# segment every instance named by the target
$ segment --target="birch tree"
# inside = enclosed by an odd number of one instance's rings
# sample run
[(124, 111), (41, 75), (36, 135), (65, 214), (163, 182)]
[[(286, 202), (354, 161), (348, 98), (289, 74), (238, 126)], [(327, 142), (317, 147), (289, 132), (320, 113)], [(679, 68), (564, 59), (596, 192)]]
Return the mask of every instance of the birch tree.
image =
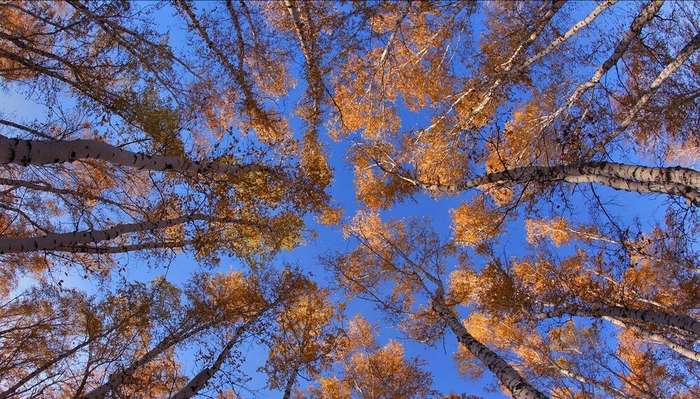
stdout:
[(74, 392), (77, 396), (99, 371), (103, 364), (112, 362), (114, 358), (129, 352), (135, 346), (139, 336), (155, 330), (168, 323), (164, 307), (169, 306), (175, 319), (179, 310), (172, 303), (173, 287), (162, 280), (149, 285), (139, 284), (128, 284), (109, 294), (99, 301), (74, 291), (65, 292), (56, 288), (34, 289), (13, 300), (4, 307), (3, 321), (6, 327), (2, 339), (3, 345), (15, 348), (7, 353), (13, 353), (13, 358), (5, 358), (8, 368), (2, 370), (4, 385), (0, 394), (3, 398), (18, 397), (38, 397), (45, 393)]
[[(421, 228), (418, 222), (406, 224), (400, 221), (390, 223), (385, 226), (376, 214), (365, 213), (357, 216), (351, 225), (347, 227), (347, 234), (358, 240), (359, 246), (351, 252), (328, 260), (328, 264), (337, 273), (338, 279), (350, 294), (362, 296), (376, 302), (385, 311), (408, 318), (406, 322), (415, 324), (416, 334), (422, 340), (434, 340), (445, 326), (456, 336), (459, 343), (490, 371), (509, 394), (517, 398), (539, 398), (546, 397), (500, 355), (474, 338), (464, 326), (452, 307), (446, 303), (445, 285), (443, 281), (445, 268), (444, 257), (454, 253), (454, 246), (449, 244), (441, 248), (434, 233)], [(428, 303), (421, 306), (413, 301), (418, 294), (428, 297)], [(380, 292), (384, 282), (391, 282), (390, 292)], [(438, 324), (433, 329), (429, 324)]]
[[(269, 389), (283, 398), (438, 397), (442, 377), (398, 341), (399, 335), (428, 346), (455, 335), (453, 367), (469, 379), (445, 399), (470, 398), (473, 378), (486, 371), (505, 395), (517, 398), (683, 398), (697, 396), (700, 329), (697, 238), (700, 179), (698, 167), (700, 7), (691, 2), (600, 0), (596, 2), (447, 0), (442, 2), (382, 1), (336, 3), (313, 1), (252, 2), (244, 0), (147, 2), (67, 0), (63, 2), (21, 1), (0, 3), (0, 84), (14, 106), (0, 116), (0, 343), (0, 398), (66, 396), (74, 398), (240, 396), (248, 378), (242, 366), (250, 348), (263, 354), (259, 370)], [(345, 250), (322, 258), (330, 277), (311, 262), (296, 270), (279, 265), (277, 254), (307, 244), (303, 257), (327, 245)], [(182, 287), (161, 278), (148, 283), (134, 281), (177, 258), (193, 266), (167, 274), (175, 280), (190, 278)], [(345, 324), (346, 305), (398, 338), (380, 344), (369, 322), (359, 316)], [(375, 321), (366, 304), (376, 305), (387, 319)], [(344, 243), (328, 225), (344, 223)]]
[(330, 302), (328, 292), (309, 284), (301, 296), (286, 306), (278, 316), (276, 332), (269, 339), (270, 352), (264, 368), (269, 377), (269, 387), (282, 390), (282, 398), (287, 399), (291, 398), (299, 380), (302, 375), (314, 376), (329, 367), (339, 334), (337, 328), (333, 329), (333, 322), (339, 319), (338, 311)]
[(318, 385), (309, 388), (309, 397), (315, 398), (336, 397), (352, 398), (357, 397), (366, 397), (371, 398), (392, 397), (420, 398), (438, 394), (431, 391), (431, 374), (423, 368), (419, 359), (407, 357), (402, 344), (392, 340), (382, 347), (376, 342), (374, 328), (368, 321), (356, 316), (349, 323), (344, 336), (340, 341), (334, 355), (335, 362), (342, 366), (342, 374), (318, 377)]
[[(3, 79), (13, 91), (27, 93), (26, 99), (46, 108), (45, 120), (28, 121), (13, 117), (1, 118), (2, 183), (6, 188), (0, 201), (5, 241), (2, 291), (10, 291), (23, 274), (39, 275), (55, 267), (70, 269), (78, 264), (87, 275), (107, 276), (122, 254), (132, 252), (145, 259), (166, 259), (186, 250), (205, 263), (216, 263), (223, 254), (238, 256), (249, 261), (296, 245), (301, 239), (304, 214), (329, 210), (325, 190), (331, 180), (323, 149), (316, 140), (307, 147), (301, 162), (285, 155), (285, 147), (294, 145), (291, 137), (282, 144), (269, 135), (288, 136), (287, 125), (269, 126), (279, 113), (261, 100), (259, 92), (283, 96), (283, 85), (265, 83), (281, 64), (258, 64), (217, 80), (216, 74), (236, 72), (230, 65), (220, 72), (210, 62), (186, 57), (158, 31), (152, 16), (160, 6), (141, 7), (119, 2), (96, 4), (74, 1), (62, 4), (47, 2), (23, 2), (1, 5)], [(232, 94), (243, 82), (252, 94), (239, 109), (231, 109), (224, 93)], [(271, 42), (263, 40), (255, 44), (259, 62), (276, 51)], [(254, 126), (264, 144), (239, 141)], [(262, 26), (243, 23), (241, 41)], [(241, 21), (252, 21), (248, 9), (230, 10), (241, 13)], [(224, 136), (233, 137), (231, 145), (218, 146)], [(240, 126), (233, 123), (243, 114), (250, 118)], [(63, 95), (75, 101), (56, 101)]]

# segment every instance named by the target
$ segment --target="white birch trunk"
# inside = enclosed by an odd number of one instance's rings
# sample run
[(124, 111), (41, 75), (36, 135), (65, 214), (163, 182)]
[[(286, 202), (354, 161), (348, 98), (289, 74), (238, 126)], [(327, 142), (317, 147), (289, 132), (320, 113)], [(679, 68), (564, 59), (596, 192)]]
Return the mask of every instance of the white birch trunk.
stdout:
[(75, 354), (81, 349), (95, 340), (93, 339), (89, 339), (77, 345), (71, 349), (47, 362), (22, 378), (20, 380), (4, 391), (0, 393), (0, 399), (5, 399), (15, 395), (15, 392), (29, 381), (50, 369), (54, 365), (63, 360)]
[[(502, 66), (502, 73), (507, 76), (514, 66), (514, 62), (531, 44), (535, 42), (544, 29), (546, 25), (556, 13), (563, 5), (564, 1), (555, 1), (545, 15), (541, 19), (536, 27), (523, 43), (520, 44), (506, 62)], [(463, 123), (466, 127), (470, 125), (474, 117), (480, 113), (492, 99), (495, 92), (505, 81), (505, 77), (499, 77), (491, 84), (486, 93), (481, 100), (470, 112)]]
[(173, 346), (183, 341), (209, 327), (210, 323), (206, 323), (195, 328), (188, 328), (178, 331), (163, 338), (158, 344), (127, 367), (110, 375), (107, 382), (95, 388), (86, 394), (80, 397), (80, 399), (102, 399), (111, 391), (117, 388), (126, 380), (131, 377), (137, 369), (150, 362), (159, 356)]
[(482, 362), (490, 371), (494, 373), (500, 382), (511, 394), (516, 399), (545, 399), (547, 397), (532, 386), (511, 366), (496, 353), (470, 335), (466, 328), (460, 322), (455, 314), (442, 300), (442, 298), (436, 296), (432, 303), (435, 310), (448, 325), (456, 336), (458, 340), (468, 351)]
[(211, 220), (212, 218), (202, 214), (194, 214), (176, 218), (157, 221), (147, 221), (135, 223), (118, 224), (103, 230), (92, 230), (80, 231), (69, 233), (61, 233), (51, 234), (41, 237), (13, 238), (8, 238), (0, 239), (0, 254), (32, 252), (46, 250), (66, 251), (66, 249), (83, 244), (94, 243), (110, 240), (127, 233), (150, 231), (161, 229), (193, 221), (204, 220)]
[(579, 310), (578, 313), (594, 316), (604, 317), (603, 316), (633, 320), (638, 322), (649, 323), (665, 327), (674, 327), (687, 332), (696, 337), (696, 340), (700, 340), (700, 321), (686, 315), (681, 315), (651, 310), (634, 309), (618, 306), (591, 306)]
[(674, 196), (680, 196), (684, 197), (691, 203), (696, 206), (700, 206), (700, 193), (687, 187), (672, 183), (663, 184), (653, 183), (643, 183), (609, 177), (595, 176), (578, 176), (576, 177), (568, 177), (563, 180), (572, 183), (594, 183), (608, 186), (618, 190), (642, 193), (662, 193)]
[(628, 319), (640, 323), (648, 323), (663, 327), (676, 328), (686, 332), (692, 336), (696, 336), (696, 340), (700, 340), (700, 321), (692, 317), (688, 316), (653, 310), (641, 309), (633, 309), (628, 307), (620, 306), (597, 305), (583, 306), (572, 305), (542, 313), (546, 317), (558, 317), (565, 314), (594, 317), (608, 317), (618, 319)]
[(534, 29), (524, 42), (520, 44), (506, 62), (506, 63), (502, 65), (502, 72), (508, 73), (512, 70), (514, 65), (513, 62), (524, 52), (528, 49), (531, 44), (535, 42), (544, 29), (547, 24), (561, 7), (563, 6), (565, 2), (561, 0), (554, 0), (550, 8), (542, 17)]
[(561, 374), (566, 377), (573, 379), (587, 385), (593, 385), (597, 386), (611, 395), (614, 399), (626, 399), (627, 397), (623, 392), (616, 388), (610, 383), (606, 385), (601, 384), (595, 381), (591, 381), (586, 377), (563, 367), (555, 362), (552, 362), (553, 367)]
[(223, 165), (215, 163), (201, 163), (174, 156), (151, 156), (122, 149), (100, 141), (83, 139), (75, 140), (28, 140), (12, 138), (0, 135), (0, 164), (34, 165), (38, 166), (52, 164), (71, 162), (83, 159), (91, 159), (104, 161), (114, 165), (158, 171), (175, 171), (194, 174), (210, 172), (220, 173), (235, 177), (249, 171), (270, 169), (259, 165)]
[(530, 58), (523, 64), (522, 69), (526, 68), (543, 58), (557, 48), (564, 42), (573, 36), (580, 30), (586, 27), (594, 20), (605, 10), (614, 4), (618, 0), (606, 0), (600, 4), (589, 13), (590, 14), (574, 25), (566, 32), (553, 41), (545, 48)]
[(195, 395), (208, 384), (209, 380), (219, 371), (223, 363), (228, 357), (232, 348), (238, 341), (248, 325), (246, 324), (237, 329), (233, 337), (228, 341), (211, 366), (203, 369), (190, 380), (187, 385), (186, 385), (169, 398), (172, 399), (189, 399)]
[(642, 29), (648, 22), (652, 20), (663, 4), (663, 0), (652, 0), (644, 7), (634, 19), (629, 29), (615, 48), (612, 55), (595, 71), (589, 80), (579, 85), (574, 91), (565, 104), (554, 112), (550, 117), (550, 121), (554, 120), (565, 110), (574, 105), (585, 92), (597, 84), (600, 80), (621, 58), (627, 50), (634, 38), (638, 37)]
[(295, 30), (302, 52), (302, 53), (305, 58), (308, 67), (311, 68), (313, 64), (312, 56), (305, 37), (302, 30), (303, 24), (302, 22), (295, 4), (290, 0), (284, 0), (284, 3), (293, 21)]
[[(664, 314), (660, 312), (652, 312), (658, 315), (649, 314), (642, 315), (620, 309), (626, 309), (617, 306), (618, 310), (611, 310), (607, 307), (598, 307), (598, 309), (590, 311), (579, 307), (568, 307), (566, 308), (542, 313), (535, 315), (538, 318), (558, 318), (565, 314), (573, 316), (596, 317), (606, 320), (619, 327), (632, 329), (643, 337), (648, 341), (666, 346), (677, 353), (689, 359), (700, 363), (700, 353), (679, 344), (659, 334), (649, 332), (634, 325), (626, 323), (619, 319), (624, 318), (638, 322), (648, 322), (663, 326), (681, 328), (674, 324), (687, 325), (691, 325), (691, 329), (697, 328), (698, 322), (697, 320), (690, 318), (690, 320), (681, 319), (679, 323), (663, 323), (670, 318), (679, 317), (675, 315)], [(682, 331), (688, 331), (684, 327)], [(654, 318), (655, 322), (650, 321)]]
[(649, 342), (666, 346), (668, 348), (686, 358), (694, 361), (700, 363), (700, 353), (679, 344), (661, 335), (645, 331), (633, 325), (628, 324), (618, 319), (605, 316), (602, 318), (621, 328), (628, 328), (636, 332), (644, 339)]
[(693, 203), (700, 206), (700, 172), (693, 169), (681, 167), (650, 167), (608, 162), (587, 162), (578, 164), (551, 166), (526, 166), (498, 172), (489, 173), (463, 182), (456, 185), (425, 184), (413, 180), (413, 184), (418, 184), (431, 191), (455, 192), (490, 184), (507, 184), (531, 182), (546, 182), (563, 181), (571, 183), (593, 183), (605, 185), (622, 190), (637, 192), (655, 192), (686, 197)]

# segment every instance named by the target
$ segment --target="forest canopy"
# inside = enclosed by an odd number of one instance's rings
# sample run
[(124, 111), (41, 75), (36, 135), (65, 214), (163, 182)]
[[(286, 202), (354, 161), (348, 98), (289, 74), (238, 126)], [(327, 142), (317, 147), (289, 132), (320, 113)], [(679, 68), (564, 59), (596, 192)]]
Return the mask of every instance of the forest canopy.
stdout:
[(439, 1), (193, 0), (0, 0), (0, 399), (96, 398), (465, 399), (511, 397), (517, 399), (688, 399), (700, 397), (700, 3), (689, 1), (443, 0)]

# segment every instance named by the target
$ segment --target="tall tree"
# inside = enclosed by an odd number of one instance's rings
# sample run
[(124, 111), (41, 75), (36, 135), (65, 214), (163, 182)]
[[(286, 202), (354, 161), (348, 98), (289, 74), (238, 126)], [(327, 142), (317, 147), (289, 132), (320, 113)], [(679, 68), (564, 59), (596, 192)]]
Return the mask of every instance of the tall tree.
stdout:
[[(487, 370), (506, 394), (518, 398), (630, 397), (683, 399), (699, 395), (698, 246), (700, 186), (698, 167), (700, 8), (693, 2), (599, 0), (595, 2), (446, 0), (441, 2), (387, 1), (342, 2), (221, 0), (216, 2), (50, 1), (0, 1), (0, 86), (15, 105), (0, 115), (0, 343), (0, 398), (29, 397), (239, 397), (246, 380), (242, 366), (247, 348), (264, 350), (266, 386), (284, 398), (436, 397), (432, 379), (442, 378), (396, 340), (378, 345), (367, 321), (357, 317), (343, 329), (345, 305), (364, 313), (364, 300), (376, 304), (387, 318), (380, 327), (429, 346), (448, 332), (456, 336), (455, 367), (470, 377)], [(344, 210), (357, 213), (345, 227), (346, 251), (324, 258), (332, 275), (330, 285), (276, 265), (275, 255), (313, 240), (339, 246), (332, 229), (311, 230), (315, 223), (339, 224)], [(174, 280), (191, 279), (183, 287), (162, 279), (140, 283), (142, 272), (157, 274), (176, 257), (198, 265), (167, 271)], [(354, 191), (343, 185), (347, 167), (354, 171)], [(302, 270), (317, 273), (311, 261)]]
[[(452, 307), (446, 301), (444, 274), (446, 268), (445, 257), (455, 253), (454, 244), (440, 245), (434, 232), (427, 230), (417, 221), (406, 223), (398, 221), (383, 225), (377, 214), (366, 213), (356, 216), (351, 225), (347, 227), (347, 234), (358, 240), (359, 246), (350, 253), (329, 259), (328, 264), (337, 273), (339, 282), (351, 293), (371, 298), (387, 311), (410, 322), (425, 320), (449, 328), (457, 338), (458, 342), (496, 376), (498, 380), (514, 398), (541, 398), (546, 397), (532, 385), (500, 355), (473, 337), (464, 326)], [(428, 304), (415, 304), (418, 295), (428, 299)], [(386, 283), (392, 283), (389, 293), (381, 292)], [(428, 329), (425, 333), (437, 333), (429, 327), (421, 326)]]
[(379, 346), (375, 339), (372, 325), (357, 315), (350, 322), (346, 333), (335, 350), (334, 357), (342, 367), (342, 375), (325, 376), (318, 378), (318, 385), (310, 388), (309, 397), (314, 398), (384, 398), (388, 397), (419, 398), (435, 396), (436, 392), (431, 390), (431, 375), (421, 367), (421, 362), (417, 359), (406, 358), (403, 346), (398, 342), (393, 340), (383, 346)]

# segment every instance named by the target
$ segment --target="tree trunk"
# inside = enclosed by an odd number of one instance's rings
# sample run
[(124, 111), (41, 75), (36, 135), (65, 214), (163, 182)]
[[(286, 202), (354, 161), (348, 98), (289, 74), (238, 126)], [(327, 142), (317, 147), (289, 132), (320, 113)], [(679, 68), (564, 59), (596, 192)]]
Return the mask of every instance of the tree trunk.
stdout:
[(481, 112), (491, 100), (497, 89), (507, 80), (506, 76), (513, 70), (515, 60), (528, 49), (531, 44), (535, 42), (548, 23), (560, 8), (564, 5), (564, 1), (558, 0), (554, 0), (550, 8), (538, 22), (530, 34), (516, 49), (506, 62), (502, 65), (501, 71), (505, 76), (496, 78), (486, 91), (486, 93), (478, 104), (472, 109), (464, 120), (463, 124), (468, 127), (475, 116)]
[(454, 313), (444, 302), (440, 296), (436, 296), (433, 301), (433, 307), (436, 311), (447, 324), (456, 336), (458, 340), (468, 351), (482, 362), (490, 371), (494, 373), (500, 382), (511, 394), (516, 399), (545, 399), (547, 397), (532, 386), (511, 366), (496, 353), (470, 335), (467, 330)]
[(211, 366), (203, 369), (189, 381), (187, 385), (170, 397), (170, 399), (188, 399), (197, 394), (200, 390), (206, 386), (209, 381), (220, 369), (223, 363), (229, 355), (231, 350), (240, 338), (248, 325), (247, 323), (237, 328), (233, 337), (228, 341)]
[(606, 0), (600, 4), (587, 16), (573, 26), (565, 33), (554, 40), (545, 48), (527, 60), (520, 69), (523, 69), (528, 67), (553, 51), (560, 45), (596, 19), (598, 15), (611, 6), (616, 3), (617, 0)]
[(296, 382), (297, 376), (298, 371), (299, 373), (299, 365), (296, 365), (293, 370), (289, 377), (285, 386), (285, 388), (282, 399), (290, 399), (291, 397), (292, 390)]
[[(95, 243), (110, 240), (127, 233), (152, 231), (195, 221), (211, 220), (215, 221), (219, 220), (203, 214), (193, 214), (176, 218), (157, 221), (148, 221), (133, 223), (118, 224), (103, 230), (88, 230), (69, 233), (60, 233), (50, 234), (42, 237), (10, 238), (0, 239), (0, 254), (32, 252), (46, 250), (51, 250), (73, 252), (82, 252), (84, 251), (70, 249), (76, 246), (81, 249), (80, 244)], [(235, 223), (241, 220), (227, 219), (222, 222)], [(93, 252), (99, 253), (99, 249)]]
[(580, 99), (585, 92), (597, 84), (600, 80), (621, 58), (627, 50), (634, 39), (639, 36), (642, 29), (648, 22), (652, 20), (663, 4), (663, 0), (652, 0), (636, 15), (630, 27), (607, 60), (596, 70), (589, 80), (578, 86), (564, 105), (555, 111), (551, 118), (553, 120), (565, 110), (569, 108)]
[(648, 323), (663, 327), (676, 328), (686, 332), (700, 340), (700, 321), (686, 315), (679, 315), (655, 310), (637, 309), (620, 306), (593, 305), (591, 306), (567, 306), (560, 310), (544, 313), (549, 317), (558, 317), (564, 314), (580, 316), (599, 317), (606, 317), (628, 319), (640, 323)]
[(615, 399), (626, 399), (627, 397), (623, 392), (616, 388), (611, 384), (601, 383), (594, 381), (589, 380), (588, 378), (563, 367), (555, 362), (551, 362), (553, 366), (560, 374), (564, 376), (575, 380), (583, 384), (588, 385), (593, 385), (597, 386), (609, 394)]
[(260, 165), (242, 165), (238, 166), (213, 163), (201, 163), (174, 156), (151, 156), (141, 153), (127, 151), (100, 141), (83, 139), (75, 140), (35, 140), (13, 139), (0, 135), (0, 164), (42, 165), (71, 162), (83, 159), (101, 160), (117, 166), (123, 166), (158, 171), (176, 171), (194, 174), (210, 172), (222, 173), (235, 177), (245, 172), (259, 170), (270, 170)]
[(699, 336), (693, 332), (700, 324), (698, 321), (688, 316), (678, 315), (674, 315), (656, 311), (636, 310), (629, 309), (622, 307), (605, 307), (601, 306), (594, 309), (589, 309), (578, 307), (568, 307), (559, 310), (544, 312), (536, 316), (539, 318), (558, 318), (565, 314), (573, 316), (592, 317), (597, 317), (606, 320), (619, 327), (631, 329), (643, 336), (649, 341), (667, 346), (668, 348), (685, 357), (700, 363), (700, 353), (677, 343), (659, 334), (649, 332), (635, 325), (624, 322), (622, 318), (638, 322), (644, 322), (651, 323), (667, 327), (675, 327), (694, 335)]
[(127, 367), (110, 375), (107, 382), (95, 388), (79, 399), (102, 399), (111, 391), (118, 387), (127, 379), (132, 376), (137, 369), (153, 360), (173, 346), (187, 339), (209, 327), (211, 323), (207, 323), (194, 327), (187, 327), (169, 335), (162, 339), (158, 344)]
[(651, 167), (608, 162), (585, 162), (576, 164), (552, 166), (524, 166), (498, 172), (489, 173), (454, 185), (447, 185), (424, 183), (409, 179), (414, 184), (420, 185), (430, 191), (439, 191), (448, 192), (461, 191), (489, 184), (508, 184), (532, 182), (546, 182), (563, 181), (571, 183), (595, 183), (608, 186), (622, 190), (636, 192), (652, 192), (683, 196), (696, 205), (700, 207), (700, 172), (693, 169), (680, 167)]
[(314, 64), (312, 60), (311, 52), (308, 45), (308, 40), (306, 40), (303, 30), (303, 22), (302, 22), (295, 4), (290, 0), (284, 0), (284, 3), (291, 17), (294, 24), (295, 32), (308, 68), (312, 68)]
[(593, 316), (601, 317), (606, 316), (616, 318), (620, 318), (633, 320), (637, 322), (649, 323), (665, 327), (674, 327), (687, 332), (696, 337), (696, 340), (700, 340), (700, 321), (686, 315), (673, 314), (652, 310), (634, 309), (618, 306), (594, 306), (581, 309), (577, 313)]
[(621, 328), (627, 328), (642, 336), (643, 339), (652, 343), (663, 345), (682, 356), (694, 361), (700, 363), (700, 353), (677, 343), (661, 335), (645, 331), (638, 327), (614, 318), (604, 316), (602, 318)]
[(22, 378), (16, 383), (4, 391), (0, 393), (0, 399), (5, 399), (13, 396), (18, 389), (35, 377), (43, 373), (57, 363), (71, 356), (76, 353), (81, 349), (90, 344), (95, 339), (89, 339), (77, 345), (71, 349), (52, 359), (47, 362)]
[(76, 253), (101, 254), (113, 254), (122, 253), (145, 250), (148, 249), (168, 249), (181, 248), (190, 245), (195, 241), (191, 240), (184, 240), (186, 241), (162, 242), (148, 242), (136, 244), (131, 244), (112, 246), (75, 246), (58, 248), (57, 251), (63, 252)]

